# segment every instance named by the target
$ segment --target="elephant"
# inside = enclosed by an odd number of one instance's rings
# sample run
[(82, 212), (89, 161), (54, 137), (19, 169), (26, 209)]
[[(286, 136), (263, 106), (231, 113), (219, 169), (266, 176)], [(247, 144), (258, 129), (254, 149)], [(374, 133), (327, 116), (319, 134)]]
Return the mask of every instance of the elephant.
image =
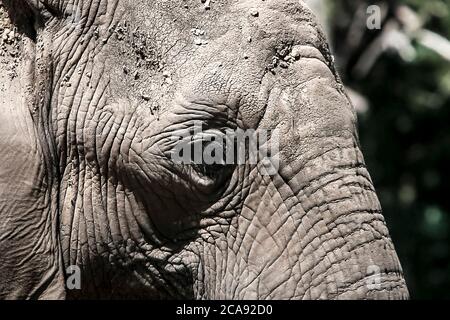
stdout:
[[(403, 272), (383, 216), (381, 206), (363, 158), (357, 131), (357, 116), (339, 76), (325, 36), (314, 15), (302, 0), (143, 0), (0, 0), (3, 21), (12, 24), (8, 29), (4, 27), (0, 61), (0, 137), (0, 299), (234, 299), (238, 300), (405, 299), (409, 296)], [(267, 141), (256, 146), (258, 152), (277, 145), (265, 160), (249, 161), (247, 150), (241, 163), (205, 162), (175, 162), (172, 155), (178, 136), (188, 137), (190, 147), (208, 147), (229, 129), (268, 133)], [(79, 287), (70, 287), (71, 270), (79, 270)], [(195, 123), (203, 125), (201, 135), (191, 130)]]

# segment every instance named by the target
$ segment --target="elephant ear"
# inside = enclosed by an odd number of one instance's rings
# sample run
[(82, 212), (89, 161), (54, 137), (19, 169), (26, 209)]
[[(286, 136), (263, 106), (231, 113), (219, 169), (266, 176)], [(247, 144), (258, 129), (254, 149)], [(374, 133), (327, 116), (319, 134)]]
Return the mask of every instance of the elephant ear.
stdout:
[[(59, 237), (58, 210), (58, 180), (49, 153), (48, 140), (44, 134), (45, 125), (39, 125), (44, 121), (35, 121), (44, 117), (33, 118), (32, 111), (36, 100), (34, 92), (35, 81), (33, 69), (35, 58), (32, 53), (34, 47), (32, 39), (27, 39), (27, 33), (32, 33), (32, 20), (26, 20), (37, 14), (25, 0), (3, 0), (4, 6), (0, 10), (6, 10), (12, 21), (0, 22), (16, 25), (18, 31), (14, 34), (21, 34), (23, 41), (14, 40), (14, 44), (9, 44), (0, 50), (20, 50), (20, 60), (6, 54), (0, 56), (0, 145), (0, 294), (0, 299), (26, 299), (65, 298), (65, 284)], [(11, 78), (11, 67), (14, 67), (15, 76)], [(12, 25), (7, 27), (13, 29)]]

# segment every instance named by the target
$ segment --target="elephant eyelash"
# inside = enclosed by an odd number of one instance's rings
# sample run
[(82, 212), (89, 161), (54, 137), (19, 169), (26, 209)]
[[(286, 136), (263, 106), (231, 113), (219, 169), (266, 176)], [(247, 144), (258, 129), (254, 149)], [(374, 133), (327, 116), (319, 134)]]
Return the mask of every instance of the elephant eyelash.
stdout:
[[(231, 171), (231, 166), (224, 163), (215, 163), (211, 164), (203, 163), (196, 163), (193, 158), (190, 165), (195, 172), (203, 177), (207, 177), (217, 182), (221, 182), (224, 178), (226, 176), (226, 172)], [(215, 142), (207, 141), (199, 141), (202, 145), (203, 150), (210, 144)], [(222, 156), (225, 157), (226, 153), (226, 146), (223, 146)]]
[[(225, 164), (219, 163), (210, 164), (202, 163), (201, 164), (195, 163), (195, 159), (192, 159), (192, 161), (191, 165), (195, 171), (199, 173), (204, 176), (209, 177), (213, 179), (219, 178), (220, 175), (222, 171), (226, 166)], [(198, 141), (200, 142), (197, 142), (202, 144), (202, 150), (212, 143), (211, 141)], [(226, 147), (224, 145), (223, 150), (223, 155), (224, 157), (226, 151)]]
[(204, 176), (209, 177), (213, 179), (216, 179), (220, 177), (220, 174), (223, 169), (226, 166), (217, 164), (212, 165), (202, 164), (200, 165), (194, 164), (190, 166), (192, 166), (194, 170)]

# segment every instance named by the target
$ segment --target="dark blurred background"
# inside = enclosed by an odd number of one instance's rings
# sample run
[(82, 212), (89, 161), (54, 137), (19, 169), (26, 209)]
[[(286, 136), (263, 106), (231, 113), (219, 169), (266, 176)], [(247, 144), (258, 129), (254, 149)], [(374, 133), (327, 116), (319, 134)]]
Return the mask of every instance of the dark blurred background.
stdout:
[[(319, 17), (329, 37), (338, 68), (359, 114), (360, 138), (366, 161), (377, 189), (391, 234), (403, 267), (412, 298), (450, 298), (450, 183), (449, 178), (450, 168), (450, 0), (416, 0), (382, 1), (352, 0), (305, 0)], [(366, 22), (373, 28), (378, 7), (381, 29), (369, 29)]]

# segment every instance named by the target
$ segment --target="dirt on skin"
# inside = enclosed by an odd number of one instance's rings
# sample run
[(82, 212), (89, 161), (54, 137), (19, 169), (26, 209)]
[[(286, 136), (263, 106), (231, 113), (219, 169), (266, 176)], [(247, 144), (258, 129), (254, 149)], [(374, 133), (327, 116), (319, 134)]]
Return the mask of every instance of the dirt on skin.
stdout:
[(19, 63), (20, 58), (20, 54), (21, 36), (16, 27), (12, 25), (12, 24), (7, 11), (4, 6), (0, 0), (0, 67), (6, 70), (8, 75), (12, 78), (15, 78), (17, 75), (16, 69)]

